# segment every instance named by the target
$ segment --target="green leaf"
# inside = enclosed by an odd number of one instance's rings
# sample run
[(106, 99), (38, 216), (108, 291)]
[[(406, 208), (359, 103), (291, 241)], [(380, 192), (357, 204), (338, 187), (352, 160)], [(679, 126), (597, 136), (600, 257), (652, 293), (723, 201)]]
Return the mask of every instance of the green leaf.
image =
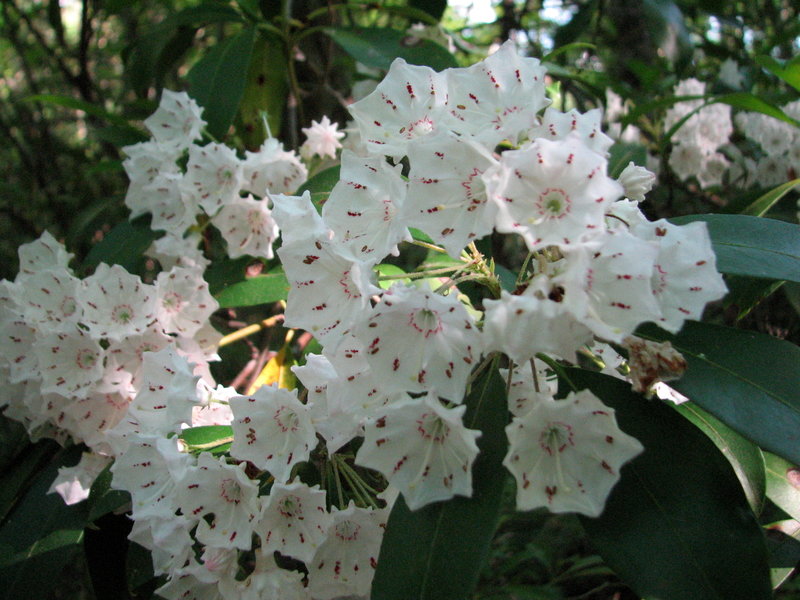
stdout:
[(447, 6), (447, 0), (408, 0), (408, 7), (423, 11), (432, 17), (436, 21), (440, 21)]
[(220, 141), (225, 137), (239, 108), (244, 91), (257, 33), (255, 27), (246, 27), (239, 33), (214, 46), (209, 52), (194, 65), (186, 76), (190, 86), (189, 93), (204, 109), (202, 117), (206, 120), (209, 133)]
[(766, 467), (766, 493), (771, 501), (795, 520), (800, 520), (800, 469), (783, 458), (765, 451), (764, 455)]
[(389, 518), (371, 593), (372, 600), (463, 600), (470, 597), (481, 567), (488, 557), (489, 545), (498, 520), (506, 472), (502, 465), (507, 445), (504, 429), (507, 419), (505, 384), (494, 366), (475, 383), (467, 400), (467, 411), (464, 422), (471, 429), (480, 425), (483, 434), (478, 440), (480, 453), (473, 467), (473, 498), (456, 497), (449, 501), (431, 504), (416, 511), (409, 510), (402, 497), (398, 499)]
[(384, 276), (391, 276), (396, 278), (391, 279), (379, 280), (378, 284), (384, 290), (389, 289), (393, 284), (400, 283), (411, 284), (412, 280), (406, 277), (399, 278), (398, 276), (407, 274), (404, 270), (393, 264), (384, 263), (375, 266), (374, 269), (376, 273), (379, 277)]
[(800, 186), (800, 178), (798, 178), (780, 185), (767, 192), (756, 200), (741, 212), (742, 214), (756, 216), (760, 217), (767, 213), (770, 208), (792, 190)]
[(652, 325), (646, 325), (637, 330), (637, 335), (651, 340), (668, 341), (687, 359), (688, 367), (682, 378), (669, 384), (674, 388), (726, 424), (764, 449), (782, 456), (796, 464), (800, 464), (800, 348), (790, 343), (764, 334), (688, 320), (679, 334), (670, 334)]
[(747, 92), (737, 92), (716, 97), (713, 101), (727, 104), (733, 107), (764, 114), (788, 123), (796, 127), (800, 127), (800, 122), (788, 116), (779, 108), (771, 104), (759, 97)]
[(49, 440), (45, 440), (33, 445), (29, 444), (23, 450), (18, 461), (12, 466), (3, 470), (0, 476), (0, 523), (4, 520), (26, 488), (31, 480), (52, 457), (57, 448), (56, 444)]
[(90, 494), (88, 501), (90, 507), (88, 521), (92, 522), (109, 513), (117, 510), (127, 505), (131, 500), (130, 495), (126, 492), (119, 490), (112, 489), (110, 485), (113, 477), (109, 465), (97, 477), (91, 487)]
[(202, 446), (211, 447), (216, 445), (220, 445), (223, 440), (228, 443), (227, 438), (233, 437), (233, 431), (231, 426), (213, 425), (209, 426), (201, 426), (184, 429), (180, 434), (181, 439), (190, 446)]
[(228, 286), (214, 295), (222, 308), (251, 306), (285, 300), (288, 294), (289, 284), (285, 275), (281, 272), (262, 274)]
[(51, 597), (52, 592), (61, 582), (54, 574), (60, 573), (80, 549), (87, 515), (87, 503), (67, 507), (59, 495), (46, 493), (61, 466), (74, 465), (80, 459), (81, 447), (75, 446), (62, 452), (44, 470), (40, 471), (25, 495), (10, 514), (0, 530), (0, 587), (5, 597), (17, 600), (38, 600)]
[(768, 600), (771, 596), (767, 551), (763, 535), (730, 465), (706, 436), (663, 403), (647, 400), (632, 391), (629, 384), (606, 375), (570, 368), (567, 375), (578, 388), (588, 388), (615, 411), (620, 428), (643, 443), (645, 451), (622, 468), (620, 480), (613, 489), (600, 518), (580, 518), (593, 546), (617, 574), (636, 591), (639, 597), (690, 600)]
[(92, 269), (103, 263), (110, 265), (119, 264), (132, 273), (141, 272), (145, 262), (144, 253), (153, 241), (163, 235), (151, 229), (146, 218), (141, 218), (131, 222), (123, 222), (117, 225), (97, 244), (89, 252), (82, 266), (86, 270)]
[(680, 217), (669, 219), (676, 224), (683, 224), (696, 221), (706, 221), (717, 260), (717, 270), (725, 273), (771, 279), (786, 280), (800, 282), (800, 226), (781, 221), (744, 215), (706, 214)]
[(333, 188), (339, 180), (340, 176), (340, 166), (337, 165), (323, 170), (317, 173), (298, 188), (296, 195), (302, 195), (306, 190), (310, 192), (312, 202), (319, 212), (330, 194)]
[(765, 55), (755, 57), (756, 62), (761, 66), (769, 71), (799, 91), (800, 91), (800, 57), (795, 57), (783, 64), (772, 57)]
[(235, 283), (241, 282), (246, 280), (248, 266), (255, 260), (252, 257), (244, 256), (234, 259), (225, 259), (213, 262), (205, 271), (204, 276), (209, 285), (209, 292), (215, 296), (229, 286)]
[(422, 38), (418, 38), (393, 29), (351, 27), (347, 28), (329, 28), (324, 31), (350, 55), (365, 66), (388, 70), (395, 58), (404, 58), (409, 64), (428, 66), (438, 71), (458, 66), (456, 59), (447, 49), (432, 41)]
[(734, 307), (738, 311), (737, 322), (748, 314), (761, 302), (784, 285), (785, 281), (779, 281), (731, 275), (726, 278), (729, 291), (724, 301), (724, 308)]
[(762, 511), (766, 490), (766, 482), (765, 461), (762, 451), (751, 442), (701, 408), (695, 402), (688, 402), (677, 406), (676, 410), (689, 420), (709, 437), (728, 460), (733, 468), (745, 493), (749, 504), (754, 513), (758, 515)]
[(127, 120), (122, 117), (109, 112), (101, 107), (82, 100), (67, 96), (52, 94), (41, 94), (26, 97), (23, 101), (30, 102), (37, 102), (55, 105), (75, 110), (79, 110), (96, 117), (103, 119), (116, 126), (130, 130), (131, 134), (139, 133), (139, 130), (129, 124)]
[(266, 113), (268, 126), (273, 137), (277, 136), (281, 129), (283, 113), (288, 97), (288, 85), (285, 53), (282, 43), (277, 37), (261, 35), (255, 42), (253, 54), (239, 111), (237, 128), (247, 148), (255, 151), (268, 136), (263, 123), (262, 114)]
[(544, 56), (541, 60), (542, 63), (551, 62), (555, 57), (573, 50), (582, 49), (590, 49), (594, 50), (598, 47), (596, 44), (585, 42), (575, 42), (567, 44), (558, 47)]

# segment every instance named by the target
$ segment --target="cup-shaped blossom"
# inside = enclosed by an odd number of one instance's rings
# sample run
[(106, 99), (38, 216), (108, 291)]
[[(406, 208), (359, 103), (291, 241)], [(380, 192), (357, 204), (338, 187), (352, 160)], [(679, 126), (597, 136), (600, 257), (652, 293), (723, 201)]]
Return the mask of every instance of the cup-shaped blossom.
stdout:
[(257, 152), (246, 152), (246, 157), (243, 163), (243, 182), (242, 189), (262, 197), (274, 194), (288, 194), (293, 192), (307, 180), (308, 171), (294, 151), (285, 151), (282, 144), (276, 138), (267, 138)]
[(447, 127), (448, 117), (445, 107), (447, 82), (444, 75), (436, 72), (431, 67), (410, 65), (400, 57), (393, 61), (386, 76), (371, 94), (348, 107), (359, 128), (363, 141), (371, 154), (400, 157), (406, 154), (409, 144), (415, 140)]
[(243, 184), (243, 165), (232, 149), (222, 144), (212, 143), (202, 147), (194, 145), (190, 147), (189, 158), (184, 178), (181, 183), (184, 198), (195, 205), (199, 205), (208, 215), (213, 215), (223, 206), (237, 197)]
[(654, 222), (641, 222), (631, 230), (634, 234), (646, 240), (659, 243), (651, 282), (654, 296), (662, 313), (656, 321), (661, 327), (676, 333), (687, 319), (700, 319), (705, 305), (709, 302), (721, 299), (728, 290), (723, 279), (716, 269), (716, 257), (712, 248), (706, 224), (701, 221), (678, 226), (663, 219)]
[(409, 191), (406, 203), (406, 211), (408, 224), (425, 232), (435, 241), (442, 244), (452, 257), (458, 259), (462, 250), (468, 243), (491, 233), (498, 206), (489, 200), (482, 174), (498, 163), (482, 144), (447, 133), (440, 133), (417, 143), (410, 154)]
[(199, 378), (193, 374), (193, 365), (177, 353), (173, 347), (168, 346), (156, 352), (146, 352), (143, 356), (140, 388), (129, 408), (129, 414), (138, 421), (141, 431), (165, 434), (176, 431), (184, 424), (191, 423), (193, 407), (199, 403), (197, 392), (197, 382)]
[(20, 269), (17, 280), (26, 275), (31, 275), (40, 271), (58, 267), (68, 268), (68, 263), (75, 255), (67, 252), (63, 244), (57, 240), (46, 230), (38, 239), (20, 246), (18, 252)]
[(329, 527), (332, 522), (331, 516), (326, 509), (326, 493), (317, 486), (310, 487), (298, 479), (289, 484), (276, 483), (272, 486), (269, 496), (264, 500), (262, 510), (256, 526), (256, 531), (262, 539), (262, 549), (266, 551), (276, 551), (310, 564), (317, 549), (327, 537)]
[(84, 397), (90, 393), (92, 388), (103, 377), (106, 352), (99, 343), (76, 327), (70, 332), (49, 334), (38, 340), (34, 347), (42, 380), (41, 393), (53, 393), (65, 396)]
[(190, 98), (186, 92), (175, 92), (164, 88), (158, 109), (143, 122), (155, 140), (160, 144), (181, 149), (188, 148), (192, 141), (200, 137), (201, 130), (206, 124), (201, 117), (203, 110), (194, 99)]
[(80, 280), (73, 276), (70, 271), (63, 267), (54, 267), (23, 278), (16, 290), (17, 302), (22, 308), (26, 322), (34, 326), (38, 326), (50, 332), (61, 332), (73, 329), (82, 318), (82, 309), (78, 301), (78, 296), (81, 290)]
[(93, 338), (98, 339), (120, 340), (127, 336), (142, 333), (154, 318), (155, 291), (153, 286), (143, 283), (140, 277), (129, 273), (119, 265), (109, 266), (102, 262), (93, 274), (84, 280), (84, 290), (78, 295), (83, 312), (83, 321)]
[(367, 318), (356, 324), (352, 332), (365, 346), (365, 358), (378, 379), (383, 383), (385, 392), (401, 391), (416, 392), (433, 391), (443, 398), (459, 403), (463, 400), (467, 379), (482, 350), (482, 338), (471, 317), (455, 294), (444, 296), (411, 286), (395, 285), (386, 292)]
[(176, 482), (186, 475), (187, 470), (194, 461), (190, 455), (179, 451), (176, 441), (153, 434), (129, 435), (129, 445), (126, 450), (117, 455), (111, 469), (113, 476), (111, 487), (118, 490), (125, 490), (131, 494), (133, 512), (136, 518), (145, 518), (173, 516), (177, 507), (174, 502), (175, 498)]
[(491, 148), (504, 139), (508, 139), (516, 143), (519, 135), (535, 124), (538, 112), (551, 102), (545, 96), (545, 70), (538, 59), (520, 56), (513, 42), (508, 41), (486, 59), (467, 68), (455, 68), (444, 71), (448, 84), (447, 108), (452, 120), (451, 128), (460, 134), (472, 137)]
[(322, 210), (322, 217), (335, 233), (335, 240), (347, 248), (357, 258), (374, 264), (390, 253), (397, 254), (397, 243), (411, 238), (403, 214), (403, 207), (406, 197), (406, 184), (401, 177), (399, 165), (393, 168), (381, 157), (360, 157), (349, 151), (344, 151), (342, 155), (340, 180), (334, 187)]
[(203, 279), (201, 270), (175, 266), (170, 270), (159, 274), (156, 283), (156, 306), (155, 313), (160, 325), (166, 333), (176, 333), (182, 336), (191, 337), (203, 326), (214, 311), (219, 307), (219, 303), (209, 294), (208, 283)]
[(300, 403), (296, 392), (272, 386), (262, 386), (253, 395), (232, 397), (229, 402), (234, 418), (232, 425), (234, 438), (231, 448), (231, 455), (241, 460), (248, 460), (258, 467), (269, 471), (280, 484), (289, 480), (294, 465), (308, 459), (311, 450), (316, 444), (316, 434), (310, 419), (308, 406)]
[(613, 410), (605, 405), (587, 389), (576, 393), (570, 393), (565, 399), (539, 402), (523, 417), (516, 417), (506, 428), (510, 446), (503, 463), (515, 477), (517, 488), (516, 501), (518, 509), (523, 511), (545, 506), (552, 512), (576, 512), (595, 518), (602, 513), (607, 497), (620, 476), (620, 467), (642, 452), (643, 447), (637, 440), (621, 431), (617, 425)]
[(475, 441), (480, 435), (480, 431), (467, 429), (462, 420), (466, 405), (446, 409), (434, 395), (429, 394), (420, 398), (397, 401), (376, 412), (376, 417), (368, 420), (365, 426), (365, 439), (356, 457), (356, 463), (379, 471), (402, 493), (409, 508), (415, 510), (432, 502), (449, 499), (456, 495), (472, 497), (472, 465), (479, 451)]
[(496, 230), (505, 233), (517, 233), (522, 236), (531, 251), (551, 245), (568, 246), (581, 243), (603, 230), (605, 209), (623, 193), (622, 186), (606, 175), (606, 159), (590, 149), (577, 138), (571, 136), (566, 139), (554, 141), (538, 139), (519, 150), (509, 151), (502, 155), (499, 170), (492, 170), (485, 175), (491, 196), (499, 208), (496, 220)]
[(219, 230), (227, 245), (228, 257), (235, 258), (247, 255), (269, 259), (273, 258), (272, 245), (279, 233), (277, 225), (272, 217), (266, 200), (256, 200), (251, 195), (246, 198), (235, 198), (224, 206), (216, 216), (212, 217), (212, 222)]
[(282, 262), (290, 285), (285, 316), (287, 326), (304, 328), (325, 344), (338, 341), (342, 333), (362, 316), (369, 305), (369, 296), (377, 290), (370, 282), (371, 271), (367, 263), (351, 257), (347, 249), (323, 236), (301, 239), (284, 245), (277, 252)]
[(596, 245), (577, 248), (567, 255), (567, 266), (559, 279), (565, 291), (564, 297), (570, 311), (599, 337), (618, 342), (634, 331), (639, 324), (649, 321), (658, 322), (661, 312), (654, 296), (651, 280), (658, 251), (657, 243), (644, 241), (621, 228), (607, 231)]
[(608, 156), (608, 149), (613, 144), (613, 140), (601, 131), (602, 110), (598, 108), (581, 113), (574, 109), (565, 113), (549, 107), (545, 112), (539, 124), (531, 129), (528, 133), (529, 139), (542, 138), (552, 141), (563, 140), (573, 136), (593, 151), (603, 156)]
[[(526, 362), (541, 351), (574, 361), (576, 350), (591, 340), (591, 331), (577, 319), (564, 302), (557, 284), (552, 285), (553, 290), (546, 289), (547, 278), (543, 277), (531, 284), (523, 295), (513, 295), (503, 290), (499, 300), (484, 300), (485, 309), (484, 334), (487, 350), (500, 350), (518, 363)], [(541, 290), (538, 294), (528, 290)]]
[(308, 566), (309, 590), (313, 598), (320, 600), (329, 600), (343, 596), (360, 596), (368, 594), (377, 564), (377, 560), (383, 535), (382, 511), (356, 507), (352, 501), (345, 510), (334, 509), (332, 513), (333, 521), (328, 530), (326, 539), (317, 550), (312, 562)]
[[(189, 468), (184, 476), (178, 481), (176, 495), (177, 502), (183, 514), (198, 521), (196, 537), (202, 543), (213, 546), (232, 546), (244, 550), (251, 549), (254, 520), (259, 510), (257, 501), (258, 493), (258, 484), (247, 477), (242, 464), (236, 465), (227, 464), (225, 456), (215, 458), (209, 453), (203, 451), (198, 458), (197, 466)], [(210, 524), (203, 517), (212, 514), (213, 518)]]

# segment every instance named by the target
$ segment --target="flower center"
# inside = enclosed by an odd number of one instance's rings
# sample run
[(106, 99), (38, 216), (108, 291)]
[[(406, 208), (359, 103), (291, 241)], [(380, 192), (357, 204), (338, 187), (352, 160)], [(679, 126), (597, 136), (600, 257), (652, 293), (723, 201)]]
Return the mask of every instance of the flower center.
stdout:
[(112, 321), (122, 324), (126, 324), (130, 322), (134, 315), (134, 311), (131, 305), (127, 304), (122, 304), (114, 307), (112, 311), (111, 317)]
[(282, 432), (293, 432), (298, 430), (300, 421), (296, 413), (287, 406), (281, 406), (276, 412), (273, 418), (275, 420)]
[(539, 214), (544, 217), (557, 218), (561, 218), (570, 212), (570, 199), (564, 190), (557, 188), (546, 188), (539, 196), (535, 204)]
[(417, 429), (423, 439), (430, 440), (437, 443), (443, 443), (449, 435), (450, 431), (450, 427), (435, 413), (425, 413), (416, 421), (418, 426)]
[(229, 503), (238, 504), (240, 503), (242, 495), (242, 491), (238, 482), (233, 479), (224, 479), (221, 483), (221, 497)]
[(359, 525), (349, 520), (345, 520), (335, 525), (335, 536), (344, 541), (355, 541), (358, 537), (360, 527)]
[(569, 446), (574, 446), (572, 426), (560, 422), (550, 422), (542, 431), (539, 438), (540, 447), (550, 456), (563, 452)]
[(441, 320), (437, 312), (426, 308), (411, 313), (409, 323), (416, 331), (422, 334), (426, 338), (433, 334), (440, 332), (442, 329)]

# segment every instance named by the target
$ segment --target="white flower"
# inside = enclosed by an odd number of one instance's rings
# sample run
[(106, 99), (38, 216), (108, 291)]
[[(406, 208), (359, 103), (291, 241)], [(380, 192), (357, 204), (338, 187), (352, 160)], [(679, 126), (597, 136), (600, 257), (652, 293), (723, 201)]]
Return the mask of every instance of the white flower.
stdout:
[(301, 155), (305, 158), (309, 158), (315, 155), (322, 157), (326, 156), (335, 159), (337, 149), (342, 147), (339, 141), (345, 134), (342, 132), (337, 131), (338, 124), (330, 122), (328, 117), (324, 116), (320, 122), (312, 121), (312, 126), (308, 128), (303, 128), (302, 131), (307, 137), (300, 150)]
[(328, 529), (326, 539), (318, 549), (312, 562), (308, 565), (309, 591), (316, 600), (329, 600), (343, 596), (355, 595), (360, 596), (368, 594), (377, 564), (377, 560), (383, 535), (381, 511), (356, 507), (352, 501), (345, 510), (333, 509), (333, 523)]
[(203, 279), (202, 274), (199, 270), (175, 266), (170, 271), (161, 271), (156, 281), (156, 307), (155, 314), (160, 325), (166, 333), (176, 333), (185, 337), (191, 337), (206, 323), (211, 314), (217, 310), (219, 303), (209, 293), (207, 282)]
[[(198, 459), (197, 467), (190, 467), (185, 476), (177, 483), (177, 501), (184, 515), (194, 519), (198, 522), (196, 537), (202, 543), (214, 546), (232, 546), (244, 550), (251, 549), (254, 517), (258, 512), (257, 494), (259, 486), (245, 475), (243, 465), (231, 465), (226, 462), (226, 457), (222, 456), (217, 459), (207, 452), (202, 452)], [(210, 524), (202, 517), (212, 514), (213, 518)]]
[(157, 142), (161, 144), (178, 148), (182, 150), (189, 147), (192, 141), (200, 137), (201, 130), (207, 124), (201, 117), (203, 109), (185, 92), (175, 92), (164, 88), (158, 109), (143, 122)]
[(195, 205), (199, 205), (208, 215), (213, 215), (224, 205), (230, 202), (238, 196), (244, 182), (243, 173), (243, 165), (232, 149), (222, 144), (211, 143), (203, 147), (192, 145), (189, 151), (189, 159), (181, 186), (184, 198)]
[(364, 312), (369, 306), (369, 297), (378, 290), (370, 281), (372, 272), (367, 263), (353, 258), (345, 248), (324, 236), (310, 237), (283, 244), (277, 253), (281, 260), (290, 286), (285, 314), (287, 326), (305, 328), (324, 344), (336, 343), (344, 331), (363, 316)]
[(463, 400), (467, 379), (482, 350), (482, 340), (472, 318), (454, 294), (443, 296), (412, 287), (395, 285), (384, 294), (380, 303), (375, 306), (370, 314), (357, 323), (353, 330), (354, 335), (364, 344), (366, 360), (383, 387), (383, 392), (404, 391), (414, 392), (434, 391), (440, 396), (457, 403)]
[(246, 152), (246, 157), (243, 163), (243, 181), (242, 189), (262, 197), (274, 194), (291, 194), (306, 181), (308, 173), (305, 166), (293, 151), (285, 151), (281, 143), (273, 138), (267, 138), (257, 152)]
[(503, 463), (515, 477), (517, 485), (517, 509), (528, 510), (543, 506), (554, 512), (577, 512), (595, 518), (602, 513), (607, 496), (618, 479), (621, 466), (642, 452), (643, 447), (637, 440), (621, 431), (617, 426), (613, 411), (587, 390), (570, 394), (563, 400), (544, 401), (536, 404), (525, 416), (515, 418), (506, 428), (510, 446)]
[(181, 425), (191, 423), (193, 407), (200, 402), (197, 397), (197, 378), (192, 371), (192, 366), (169, 345), (158, 352), (145, 352), (141, 374), (142, 384), (129, 409), (129, 414), (137, 420), (142, 430), (165, 435), (180, 429)]
[(273, 386), (262, 386), (253, 395), (233, 397), (229, 401), (234, 417), (232, 424), (234, 438), (230, 453), (236, 458), (250, 461), (257, 467), (269, 471), (280, 484), (289, 480), (294, 465), (308, 459), (311, 450), (316, 444), (316, 435), (308, 413), (308, 407), (298, 400), (296, 391), (291, 391)]
[(345, 150), (342, 154), (340, 180), (334, 187), (322, 210), (322, 218), (335, 233), (335, 241), (345, 247), (358, 259), (375, 264), (389, 253), (398, 254), (397, 244), (411, 239), (403, 213), (407, 187), (400, 174), (401, 166), (392, 167), (381, 157), (361, 158)]
[(227, 250), (229, 258), (236, 258), (247, 255), (269, 259), (273, 258), (272, 245), (279, 233), (278, 227), (272, 217), (266, 200), (256, 200), (251, 196), (244, 198), (236, 198), (224, 206), (216, 216), (212, 217), (212, 222), (219, 230), (227, 245)]
[(505, 152), (501, 157), (499, 177), (488, 177), (490, 192), (499, 209), (496, 219), (496, 228), (498, 232), (520, 234), (531, 251), (550, 245), (568, 246), (580, 243), (604, 229), (603, 217), (606, 208), (622, 194), (622, 186), (606, 175), (606, 159), (590, 150), (576, 138), (570, 137), (564, 140), (553, 141), (539, 139), (519, 150)]
[(67, 396), (84, 397), (90, 393), (92, 386), (99, 382), (104, 373), (104, 363), (106, 352), (97, 341), (76, 328), (70, 333), (53, 333), (45, 336), (36, 342), (35, 351), (42, 379), (41, 393), (53, 393)]
[(447, 83), (444, 75), (424, 66), (409, 65), (400, 57), (393, 61), (385, 78), (370, 95), (348, 107), (358, 126), (364, 143), (371, 153), (378, 155), (404, 156), (411, 141), (430, 134), (442, 128), (447, 129), (448, 117), (445, 107), (447, 96)]
[(420, 398), (397, 401), (379, 411), (365, 424), (365, 439), (356, 457), (356, 463), (379, 471), (402, 493), (409, 508), (415, 510), (432, 502), (449, 499), (456, 495), (472, 497), (472, 465), (479, 451), (475, 441), (480, 435), (479, 431), (467, 429), (462, 422), (465, 405), (446, 409), (435, 396), (429, 394)]
[(411, 165), (405, 214), (409, 225), (418, 228), (429, 235), (434, 241), (443, 245), (451, 257), (458, 259), (463, 248), (469, 243), (491, 233), (497, 211), (497, 205), (489, 200), (482, 173), (497, 165), (497, 161), (486, 148), (476, 142), (446, 133), (431, 136), (413, 146), (410, 152)]
[(588, 148), (604, 157), (608, 157), (608, 150), (613, 143), (612, 139), (601, 131), (602, 110), (598, 108), (590, 110), (585, 113), (581, 113), (574, 109), (563, 113), (549, 106), (545, 112), (540, 124), (530, 129), (527, 136), (531, 139), (542, 138), (552, 141), (564, 140), (570, 137), (578, 139)]
[(119, 265), (108, 266), (102, 262), (93, 274), (83, 281), (84, 289), (78, 297), (83, 311), (83, 323), (88, 329), (93, 338), (98, 339), (104, 338), (117, 341), (127, 336), (144, 332), (154, 317), (155, 301), (155, 289), (150, 285), (143, 283), (139, 276), (132, 275)]
[(68, 269), (68, 263), (75, 255), (67, 252), (63, 244), (58, 241), (46, 230), (37, 240), (21, 245), (18, 250), (20, 268), (17, 280), (26, 275), (32, 275), (40, 271), (55, 268), (61, 268)]
[(275, 483), (271, 488), (269, 496), (265, 499), (256, 530), (262, 540), (262, 549), (269, 552), (276, 551), (310, 564), (317, 549), (326, 538), (332, 518), (326, 509), (326, 492), (317, 486), (310, 487), (296, 479), (290, 484)]
[(97, 477), (110, 462), (108, 457), (89, 452), (83, 452), (78, 464), (72, 467), (59, 467), (58, 475), (49, 488), (48, 493), (58, 493), (67, 505), (72, 505), (80, 502), (88, 498), (91, 487)]
[(658, 243), (658, 253), (656, 257), (651, 282), (654, 296), (662, 314), (654, 321), (662, 327), (674, 333), (680, 329), (686, 319), (699, 320), (707, 303), (720, 299), (728, 292), (722, 276), (716, 270), (716, 259), (705, 222), (698, 222), (677, 226), (662, 219), (652, 223), (648, 222), (641, 223), (632, 228), (632, 233), (646, 240)]
[(450, 128), (460, 134), (472, 137), (491, 148), (504, 139), (509, 139), (515, 144), (520, 134), (535, 124), (538, 112), (551, 102), (545, 96), (545, 70), (538, 59), (520, 56), (514, 43), (509, 40), (486, 59), (467, 68), (456, 68), (445, 71), (448, 92), (447, 107), (450, 117)]
[(647, 169), (636, 165), (631, 161), (620, 174), (618, 181), (623, 187), (625, 197), (634, 201), (643, 201), (647, 193), (651, 190), (656, 179), (656, 175)]

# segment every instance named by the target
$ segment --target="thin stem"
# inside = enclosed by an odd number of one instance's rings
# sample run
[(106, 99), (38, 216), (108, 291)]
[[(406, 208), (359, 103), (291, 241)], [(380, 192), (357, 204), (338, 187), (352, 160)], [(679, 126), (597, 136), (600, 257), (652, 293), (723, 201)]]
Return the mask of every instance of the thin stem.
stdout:
[(439, 275), (453, 272), (463, 270), (464, 266), (460, 265), (459, 266), (447, 267), (422, 271), (407, 273), (392, 275), (380, 275), (378, 278), (379, 281), (400, 279), (413, 279)]
[(271, 327), (282, 321), (284, 318), (284, 314), (279, 314), (264, 320), (258, 323), (247, 326), (223, 337), (220, 341), (218, 346), (223, 347), (232, 343), (243, 339), (266, 328)]
[(537, 353), (536, 358), (547, 364), (551, 369), (571, 387), (573, 391), (577, 392), (579, 389), (566, 373), (566, 371), (562, 365), (550, 357), (543, 353)]
[(441, 253), (447, 254), (447, 251), (443, 248), (439, 246), (432, 244), (419, 240), (413, 240), (409, 243)]
[(530, 360), (530, 365), (536, 393), (540, 393), (540, 388), (538, 379), (537, 370), (535, 365), (535, 361), (532, 357)]
[(486, 356), (483, 360), (470, 375), (470, 376), (467, 382), (467, 387), (471, 386), (471, 385), (482, 373), (494, 360), (499, 354), (498, 352), (493, 352)]
[(338, 467), (338, 461), (334, 455), (330, 463), (332, 466), (337, 493), (338, 499), (338, 508), (343, 509), (345, 505), (344, 500), (340, 478)]

